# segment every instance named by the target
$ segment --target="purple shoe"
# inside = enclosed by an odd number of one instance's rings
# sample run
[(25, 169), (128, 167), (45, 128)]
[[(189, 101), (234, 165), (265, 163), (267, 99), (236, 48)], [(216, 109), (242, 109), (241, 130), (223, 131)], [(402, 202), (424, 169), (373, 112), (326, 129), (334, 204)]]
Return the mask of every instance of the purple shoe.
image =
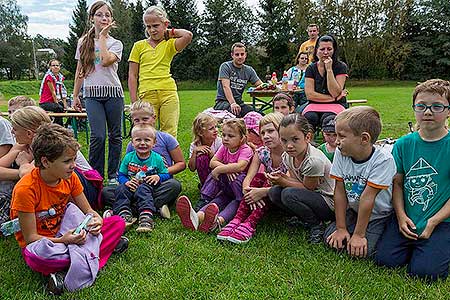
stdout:
[(217, 235), (217, 239), (221, 241), (227, 241), (229, 237), (240, 224), (240, 221), (237, 219), (232, 219)]
[(204, 212), (205, 214), (203, 222), (199, 225), (198, 230), (207, 233), (213, 230), (217, 227), (219, 209), (216, 203), (211, 203), (209, 204), (208, 204)]
[(255, 232), (255, 230), (248, 221), (240, 224), (228, 238), (228, 241), (232, 242), (237, 244), (246, 243), (250, 240)]

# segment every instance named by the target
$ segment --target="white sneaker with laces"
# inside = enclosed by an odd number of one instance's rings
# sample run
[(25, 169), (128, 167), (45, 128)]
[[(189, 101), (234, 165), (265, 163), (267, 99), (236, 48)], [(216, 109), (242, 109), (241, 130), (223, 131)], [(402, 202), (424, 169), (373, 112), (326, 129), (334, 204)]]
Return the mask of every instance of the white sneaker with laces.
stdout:
[(119, 184), (119, 183), (116, 178), (112, 178), (107, 180), (107, 184), (105, 185), (110, 186), (118, 186)]

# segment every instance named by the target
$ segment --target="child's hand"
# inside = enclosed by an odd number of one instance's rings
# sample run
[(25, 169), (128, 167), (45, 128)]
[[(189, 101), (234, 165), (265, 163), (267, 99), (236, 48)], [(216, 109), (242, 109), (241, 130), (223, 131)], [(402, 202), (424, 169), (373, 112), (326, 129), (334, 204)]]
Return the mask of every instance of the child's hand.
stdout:
[(281, 172), (278, 171), (270, 173), (265, 173), (265, 175), (272, 185), (278, 185), (283, 186), (284, 183), (288, 176)]
[(226, 173), (226, 174), (228, 178), (229, 182), (231, 182), (235, 181), (239, 174), (237, 173)]
[(90, 233), (96, 236), (97, 235), (101, 232), (102, 224), (103, 224), (103, 220), (97, 212), (93, 211), (89, 213), (92, 213), (93, 217), (89, 223), (88, 222), (89, 232)]
[(135, 192), (137, 189), (139, 185), (139, 183), (137, 179), (133, 177), (133, 178), (125, 183), (125, 185), (131, 190), (129, 191)]
[[(399, 230), (405, 237), (409, 239), (416, 240), (418, 239), (418, 235), (413, 231), (417, 228), (416, 227), (412, 220), (405, 215), (406, 216), (402, 217), (397, 216), (398, 220)], [(427, 226), (428, 228), (428, 224), (427, 222)], [(423, 231), (422, 236), (424, 233)], [(433, 229), (434, 231), (434, 226)], [(431, 236), (431, 231), (430, 234)]]
[(340, 250), (340, 249), (344, 248), (344, 241), (348, 241), (350, 240), (350, 236), (349, 232), (345, 229), (337, 229), (329, 236), (328, 237), (326, 241), (330, 247)]
[(214, 168), (211, 172), (212, 177), (216, 180), (219, 180), (219, 177), (221, 173), (220, 171), (220, 167), (215, 167), (217, 168)]
[(15, 160), (18, 166), (21, 166), (22, 164), (29, 163), (32, 161), (33, 161), (33, 154), (27, 151), (20, 151)]
[(367, 252), (368, 248), (367, 241), (366, 237), (362, 237), (354, 234), (353, 235), (350, 239), (347, 244), (347, 251), (350, 256), (356, 257), (360, 257), (362, 258), (367, 256)]
[(248, 187), (246, 188), (244, 188), (244, 201), (248, 204), (252, 204), (257, 202), (263, 199), (267, 194), (265, 190), (266, 189)]
[(19, 177), (21, 178), (32, 171), (34, 168), (35, 167), (33, 163), (24, 163), (26, 164), (22, 164), (19, 168)]
[(99, 37), (107, 37), (109, 33), (110, 29), (115, 28), (116, 28), (116, 24), (115, 21), (112, 21), (110, 24), (104, 27), (103, 28), (100, 32), (99, 35)]
[(252, 211), (253, 210), (254, 210), (258, 208), (262, 208), (266, 205), (265, 201), (261, 199), (262, 200), (255, 201), (257, 202), (252, 203), (249, 205)]
[(14, 144), (10, 150), (11, 151), (15, 151), (19, 153), (19, 152), (24, 151), (28, 151), (29, 149), (28, 145), (24, 144), (20, 144), (16, 143), (17, 144)]
[(152, 185), (156, 185), (160, 180), (160, 179), (159, 175), (155, 175), (157, 174), (153, 175), (147, 176), (144, 178), (144, 181), (148, 184)]
[(211, 156), (209, 155), (213, 152), (212, 151), (210, 147), (206, 145), (201, 145), (203, 146), (199, 146), (195, 148), (196, 154), (196, 156), (205, 155)]
[(431, 235), (437, 225), (431, 218), (427, 221), (427, 224), (424, 230), (420, 236), (421, 239), (428, 239)]
[(74, 234), (75, 228), (71, 230), (70, 230), (64, 234), (61, 238), (61, 242), (62, 242), (66, 245), (72, 244), (83, 245), (86, 241), (86, 236), (87, 234), (85, 230), (80, 230), (82, 231), (78, 234)]

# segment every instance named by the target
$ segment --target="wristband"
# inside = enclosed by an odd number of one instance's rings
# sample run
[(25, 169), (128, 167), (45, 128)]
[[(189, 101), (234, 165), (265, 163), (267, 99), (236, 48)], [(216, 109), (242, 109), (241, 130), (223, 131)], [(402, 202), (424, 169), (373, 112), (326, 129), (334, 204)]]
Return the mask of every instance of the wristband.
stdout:
[(175, 35), (175, 29), (173, 26), (171, 30), (172, 37), (176, 36)]

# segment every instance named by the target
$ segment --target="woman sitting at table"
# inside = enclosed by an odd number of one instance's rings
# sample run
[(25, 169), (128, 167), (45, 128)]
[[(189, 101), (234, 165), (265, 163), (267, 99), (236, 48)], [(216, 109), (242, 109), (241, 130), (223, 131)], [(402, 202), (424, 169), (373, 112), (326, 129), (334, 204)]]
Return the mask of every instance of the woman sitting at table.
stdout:
[[(305, 75), (308, 64), (309, 57), (307, 52), (299, 52), (295, 59), (295, 65), (288, 69), (287, 73), (289, 81), (296, 81), (295, 75), (296, 71), (298, 75), (297, 80), (297, 88), (304, 90), (305, 84)], [(293, 97), (296, 107), (300, 107), (308, 102), (304, 91), (294, 93)], [(296, 110), (298, 113), (302, 111)]]
[(305, 77), (305, 92), (309, 103), (303, 111), (303, 115), (307, 118), (311, 125), (315, 128), (321, 124), (324, 118), (330, 115), (337, 114), (348, 107), (346, 100), (347, 91), (345, 89), (345, 84), (348, 74), (348, 66), (337, 58), (338, 48), (336, 40), (331, 35), (324, 35), (319, 38), (314, 49), (314, 62), (307, 67)]

